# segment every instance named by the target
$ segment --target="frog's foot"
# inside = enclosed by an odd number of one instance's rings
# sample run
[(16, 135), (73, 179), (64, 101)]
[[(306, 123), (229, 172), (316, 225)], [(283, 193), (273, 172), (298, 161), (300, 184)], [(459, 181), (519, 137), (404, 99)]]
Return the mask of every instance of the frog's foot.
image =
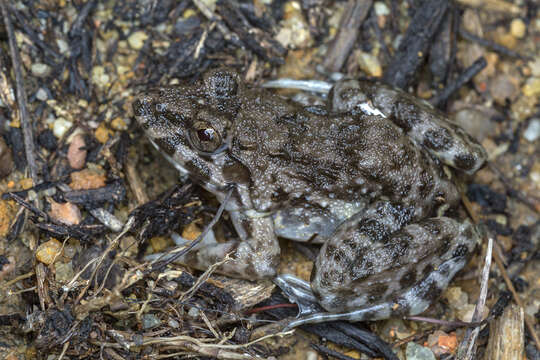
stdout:
[[(467, 260), (465, 256), (457, 256), (442, 263), (437, 269), (433, 271), (423, 280), (398, 297), (393, 301), (385, 301), (378, 304), (371, 305), (352, 311), (338, 313), (322, 312), (314, 312), (300, 313), (299, 317), (289, 323), (284, 331), (303, 325), (334, 321), (353, 321), (351, 322), (381, 320), (396, 316), (413, 316), (424, 312), (429, 306), (440, 294), (447, 286), (456, 273), (465, 265)], [(306, 289), (295, 287), (293, 291), (300, 294), (302, 300), (307, 299), (303, 296)], [(283, 285), (276, 281), (279, 287), (284, 289)], [(292, 284), (288, 280), (288, 285)]]
[(291, 303), (297, 303), (299, 310), (298, 317), (308, 316), (312, 314), (321, 313), (323, 310), (312, 291), (309, 283), (292, 275), (284, 274), (274, 278), (274, 283), (280, 288)]

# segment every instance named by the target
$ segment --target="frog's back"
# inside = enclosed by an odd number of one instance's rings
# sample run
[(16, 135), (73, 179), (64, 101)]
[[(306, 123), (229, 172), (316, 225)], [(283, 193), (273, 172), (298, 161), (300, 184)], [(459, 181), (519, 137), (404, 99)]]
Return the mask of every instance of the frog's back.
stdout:
[(389, 200), (408, 206), (418, 207), (418, 216), (423, 216), (433, 208), (436, 198), (444, 199), (448, 202), (456, 202), (457, 192), (454, 185), (446, 179), (439, 163), (433, 159), (389, 120), (378, 116), (346, 113), (329, 113), (322, 107), (310, 107), (304, 108), (275, 96), (266, 95), (263, 102), (257, 95), (242, 105), (237, 118), (237, 126), (240, 144), (244, 138), (249, 138), (255, 151), (242, 151), (237, 148), (238, 157), (243, 160), (252, 173), (253, 198), (256, 204), (271, 203), (264, 200), (271, 198), (274, 203), (278, 195), (287, 199), (315, 194), (322, 197), (351, 201), (369, 198), (377, 199), (385, 195)]

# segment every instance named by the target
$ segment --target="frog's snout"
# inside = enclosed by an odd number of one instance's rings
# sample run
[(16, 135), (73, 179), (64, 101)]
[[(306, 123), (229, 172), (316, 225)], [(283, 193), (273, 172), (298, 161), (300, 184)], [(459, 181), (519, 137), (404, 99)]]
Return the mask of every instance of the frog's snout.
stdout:
[(140, 121), (144, 121), (144, 118), (151, 114), (151, 109), (154, 102), (154, 97), (150, 95), (146, 94), (139, 95), (133, 102), (132, 107), (134, 116)]

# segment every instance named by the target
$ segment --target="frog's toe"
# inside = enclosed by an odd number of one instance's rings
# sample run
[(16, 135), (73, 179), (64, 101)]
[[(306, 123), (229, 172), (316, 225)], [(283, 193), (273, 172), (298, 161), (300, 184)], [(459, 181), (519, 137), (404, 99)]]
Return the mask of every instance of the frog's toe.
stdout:
[(290, 302), (298, 304), (299, 311), (298, 316), (300, 317), (307, 316), (311, 314), (315, 314), (323, 311), (319, 304), (317, 299), (313, 293), (310, 284), (303, 280), (288, 274), (285, 274), (274, 277), (274, 282), (283, 292)]

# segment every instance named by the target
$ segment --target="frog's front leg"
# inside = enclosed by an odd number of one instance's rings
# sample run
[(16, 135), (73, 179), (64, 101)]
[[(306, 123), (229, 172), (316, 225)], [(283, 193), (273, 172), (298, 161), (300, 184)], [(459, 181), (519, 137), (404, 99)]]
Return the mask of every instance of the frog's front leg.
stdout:
[(232, 259), (219, 267), (217, 272), (232, 276), (251, 280), (274, 277), (279, 264), (280, 248), (274, 232), (273, 219), (269, 216), (250, 216), (238, 211), (231, 211), (230, 214), (241, 240), (233, 240), (222, 243), (214, 242), (203, 243), (179, 259), (178, 262), (200, 270), (206, 270), (212, 265), (224, 259), (227, 254), (231, 254)]
[(487, 158), (486, 152), (480, 144), (462, 129), (427, 102), (401, 90), (393, 88), (387, 85), (370, 81), (344, 80), (335, 84), (329, 95), (329, 107), (335, 112), (358, 111), (377, 115), (381, 113), (399, 127), (417, 143), (423, 145), (431, 154), (440, 159), (443, 163), (471, 174), (480, 168)]

